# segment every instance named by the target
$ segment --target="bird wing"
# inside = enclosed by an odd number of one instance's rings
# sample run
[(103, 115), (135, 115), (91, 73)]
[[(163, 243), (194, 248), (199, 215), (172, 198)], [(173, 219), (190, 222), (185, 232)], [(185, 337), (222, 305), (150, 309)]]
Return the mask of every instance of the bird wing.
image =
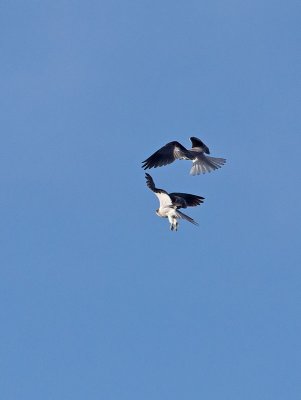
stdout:
[(192, 148), (200, 148), (201, 151), (207, 154), (210, 154), (209, 148), (199, 139), (195, 137), (190, 137), (190, 140), (192, 144)]
[(147, 173), (145, 173), (146, 181), (147, 186), (153, 191), (159, 200), (160, 204), (160, 208), (172, 206), (172, 201), (169, 195), (165, 190), (156, 188), (152, 177)]
[[(204, 197), (196, 195), (184, 193), (170, 193), (169, 195), (173, 203), (173, 205), (178, 205), (179, 203), (179, 208), (182, 207), (182, 208), (191, 207), (199, 205), (204, 202)], [(182, 203), (183, 205), (180, 204)]]
[(168, 143), (164, 146), (158, 150), (148, 158), (141, 163), (143, 163), (142, 168), (146, 169), (155, 168), (167, 165), (173, 163), (177, 159), (187, 159), (191, 160), (194, 158), (190, 151), (188, 150), (177, 141), (173, 141)]

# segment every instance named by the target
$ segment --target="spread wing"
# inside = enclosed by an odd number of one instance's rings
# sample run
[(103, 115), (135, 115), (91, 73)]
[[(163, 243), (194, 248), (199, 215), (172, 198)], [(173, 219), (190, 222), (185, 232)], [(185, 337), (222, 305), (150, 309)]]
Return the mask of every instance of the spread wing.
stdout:
[(194, 147), (200, 148), (201, 151), (207, 154), (210, 154), (209, 148), (199, 139), (195, 137), (191, 137), (190, 140), (192, 144), (192, 148), (196, 148)]
[(142, 168), (146, 169), (155, 168), (167, 165), (173, 163), (177, 159), (187, 159), (191, 160), (194, 158), (190, 151), (188, 150), (177, 141), (173, 141), (168, 143), (164, 146), (158, 150), (148, 158), (141, 163), (143, 163)]
[(171, 206), (172, 206), (172, 201), (169, 195), (165, 190), (156, 188), (152, 177), (147, 173), (145, 173), (146, 181), (147, 186), (153, 191), (159, 200), (160, 204), (160, 208)]
[(170, 193), (169, 195), (172, 201), (173, 205), (175, 205), (179, 208), (184, 208), (191, 207), (199, 205), (204, 202), (204, 197), (196, 195), (184, 193)]

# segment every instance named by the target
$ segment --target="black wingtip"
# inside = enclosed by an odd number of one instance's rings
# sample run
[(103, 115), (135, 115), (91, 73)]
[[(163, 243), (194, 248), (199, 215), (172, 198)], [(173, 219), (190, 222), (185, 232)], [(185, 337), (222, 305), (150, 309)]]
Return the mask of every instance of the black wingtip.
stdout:
[(152, 168), (151, 164), (150, 166), (149, 160), (146, 160), (142, 162), (142, 164), (141, 168), (145, 169), (144, 170)]
[(150, 174), (146, 173), (145, 172), (146, 183), (147, 187), (153, 191), (157, 188), (155, 188), (155, 184), (153, 180), (153, 179)]

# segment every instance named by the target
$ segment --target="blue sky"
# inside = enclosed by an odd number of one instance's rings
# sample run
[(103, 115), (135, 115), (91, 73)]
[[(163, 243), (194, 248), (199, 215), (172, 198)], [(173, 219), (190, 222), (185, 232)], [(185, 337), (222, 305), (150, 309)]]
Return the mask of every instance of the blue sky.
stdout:
[[(1, 320), (0, 395), (5, 400), (152, 399), (300, 400), (301, 329), (300, 212), (300, 4), (296, 1), (130, 1), (3, 1), (0, 14), (1, 44), (1, 225), (0, 314)], [(207, 199), (203, 205), (188, 212), (201, 225), (197, 227), (182, 220), (178, 233), (170, 232), (167, 220), (156, 217), (157, 199), (146, 187), (141, 161), (170, 140), (177, 140), (188, 147), (190, 135), (199, 137), (210, 147), (212, 155), (227, 158), (227, 164), (217, 172), (203, 176), (189, 177), (190, 164), (184, 161), (150, 171), (158, 187), (202, 195)]]

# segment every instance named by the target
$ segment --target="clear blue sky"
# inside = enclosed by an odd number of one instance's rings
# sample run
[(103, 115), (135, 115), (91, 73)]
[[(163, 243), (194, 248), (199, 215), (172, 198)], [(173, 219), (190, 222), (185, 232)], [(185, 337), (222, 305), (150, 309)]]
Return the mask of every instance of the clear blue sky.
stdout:
[[(301, 395), (300, 369), (301, 365), (300, 176), (300, 31), (300, 3), (296, 1), (109, 1), (12, 1), (2, 1), (0, 17), (1, 63), (1, 173), (0, 366), (0, 398), (7, 400), (97, 400), (200, 400), (299, 400)], [(145, 185), (141, 161), (170, 140), (178, 140), (188, 147), (190, 135), (200, 137), (210, 148), (213, 155), (227, 158), (227, 164), (217, 172), (203, 176), (189, 177), (190, 164), (183, 161), (151, 172), (158, 186), (170, 191), (185, 191), (205, 196), (205, 204), (187, 212), (201, 224), (198, 228), (184, 221), (177, 233), (170, 232), (167, 221), (156, 216), (157, 200)]]

